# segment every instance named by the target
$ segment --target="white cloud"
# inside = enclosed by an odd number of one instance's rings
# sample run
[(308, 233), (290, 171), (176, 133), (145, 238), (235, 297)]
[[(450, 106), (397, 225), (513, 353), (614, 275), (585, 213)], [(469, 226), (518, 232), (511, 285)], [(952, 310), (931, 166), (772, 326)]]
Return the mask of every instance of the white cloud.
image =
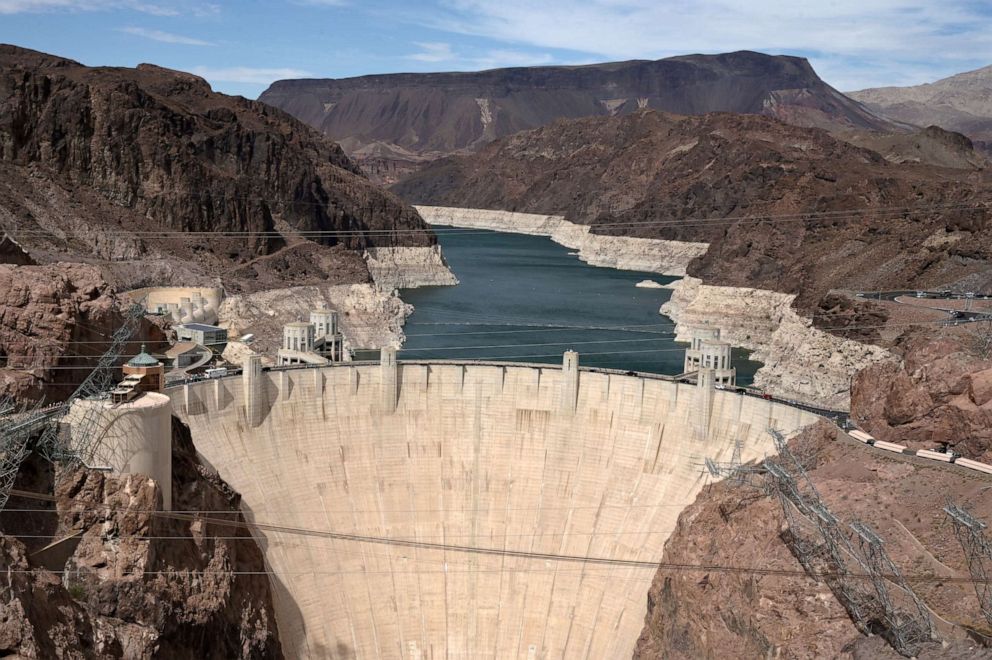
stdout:
[(176, 9), (170, 7), (166, 7), (158, 5), (136, 2), (134, 3), (129, 3), (130, 8), (153, 15), (166, 17), (171, 16), (177, 16), (181, 13)]
[[(442, 0), (442, 9), (412, 19), (431, 28), (514, 44), (594, 55), (601, 59), (655, 58), (696, 52), (711, 53), (748, 49), (774, 53), (809, 53), (815, 66), (819, 61), (828, 66), (838, 87), (849, 87), (863, 81), (870, 84), (901, 69), (913, 72), (903, 77), (905, 82), (917, 82), (992, 61), (992, 15), (972, 0), (833, 0), (829, 2), (796, 2), (792, 0), (692, 0), (586, 0), (581, 4), (568, 0), (499, 0)], [(888, 71), (872, 70), (883, 64)]]
[(414, 42), (414, 45), (420, 48), (419, 52), (406, 55), (406, 59), (429, 63), (445, 63), (461, 69), (485, 69), (501, 67), (529, 66), (552, 63), (554, 59), (549, 53), (536, 53), (507, 49), (494, 49), (471, 55), (464, 55), (455, 51), (450, 43), (444, 42)]
[(422, 49), (418, 52), (405, 56), (409, 59), (425, 62), (444, 62), (453, 60), (455, 55), (450, 44), (443, 42), (414, 42), (415, 45)]
[(219, 82), (267, 85), (280, 79), (313, 77), (314, 74), (304, 70), (289, 68), (269, 68), (235, 67), (219, 68), (204, 66), (196, 66), (190, 72), (212, 82)]
[[(140, 0), (0, 0), (0, 14), (34, 13), (56, 11), (101, 11), (119, 9), (126, 9), (144, 13), (151, 15), (164, 17), (181, 15), (188, 6), (186, 2), (179, 3), (159, 4), (151, 3)], [(202, 12), (204, 6), (218, 9), (216, 5), (196, 3), (189, 8), (192, 13)]]
[(469, 60), (476, 68), (484, 69), (497, 68), (546, 65), (555, 63), (555, 59), (551, 54), (540, 52), (536, 53), (507, 49), (492, 49), (481, 55)]
[(199, 46), (211, 46), (216, 45), (211, 42), (159, 30), (140, 28), (142, 27), (127, 27), (119, 29), (121, 31), (136, 36), (155, 41), (166, 43)]

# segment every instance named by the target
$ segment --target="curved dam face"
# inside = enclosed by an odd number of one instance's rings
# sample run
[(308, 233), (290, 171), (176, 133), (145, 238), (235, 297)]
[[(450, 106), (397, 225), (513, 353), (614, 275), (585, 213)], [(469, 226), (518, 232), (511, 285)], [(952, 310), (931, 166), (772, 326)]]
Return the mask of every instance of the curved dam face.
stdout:
[[(768, 426), (789, 433), (815, 420), (814, 415), (770, 401), (653, 378), (578, 370), (536, 365), (388, 363), (263, 372), (246, 368), (245, 375), (172, 389), (174, 409), (189, 424), (198, 451), (242, 497), (247, 518), (261, 525), (256, 534), (273, 575), (278, 623), (287, 657), (429, 658), (629, 658), (644, 621), (647, 591), (679, 513), (706, 481), (703, 458), (728, 461), (739, 439), (744, 461), (774, 452)], [(621, 566), (537, 556), (543, 554), (645, 561), (645, 566)], [(362, 540), (330, 538), (320, 532), (360, 535)]]

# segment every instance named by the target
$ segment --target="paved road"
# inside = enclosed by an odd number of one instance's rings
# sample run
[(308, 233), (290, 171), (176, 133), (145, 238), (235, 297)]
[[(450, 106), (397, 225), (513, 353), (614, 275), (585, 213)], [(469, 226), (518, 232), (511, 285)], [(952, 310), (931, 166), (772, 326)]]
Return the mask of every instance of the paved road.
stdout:
[[(897, 299), (903, 297), (943, 300), (990, 300), (992, 296), (986, 295), (975, 295), (970, 298), (964, 294), (947, 291), (923, 291), (919, 296), (917, 290), (893, 290), (891, 291), (859, 292), (857, 297), (869, 300), (884, 300), (904, 304)], [(925, 307), (950, 314), (951, 318), (946, 323), (979, 321), (984, 320), (992, 320), (992, 313), (979, 311), (967, 311), (938, 307)]]

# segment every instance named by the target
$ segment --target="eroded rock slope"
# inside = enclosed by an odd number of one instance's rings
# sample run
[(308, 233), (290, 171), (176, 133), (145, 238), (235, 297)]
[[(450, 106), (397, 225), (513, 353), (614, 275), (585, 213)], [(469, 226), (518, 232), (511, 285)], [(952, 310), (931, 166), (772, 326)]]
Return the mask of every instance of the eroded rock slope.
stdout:
[(264, 104), (213, 92), (205, 81), (193, 75), (144, 64), (136, 68), (91, 68), (69, 60), (12, 46), (0, 46), (0, 223), (39, 261), (99, 260), (111, 280), (130, 286), (217, 280), (232, 290), (251, 290), (312, 281), (360, 282), (369, 279), (360, 251), (369, 246), (430, 245), (434, 241), (423, 225), (415, 210), (368, 181), (336, 144), (284, 113)]
[[(665, 546), (664, 563), (699, 568), (660, 568), (648, 595), (648, 615), (634, 654), (636, 660), (743, 657), (812, 658), (901, 658), (886, 642), (884, 626), (875, 621), (876, 636), (868, 637), (860, 633), (825, 578), (808, 576), (785, 542), (788, 529), (779, 500), (761, 489), (724, 482), (707, 486), (681, 516), (675, 532)], [(886, 551), (933, 614), (941, 641), (923, 645), (918, 658), (988, 658), (992, 653), (969, 636), (969, 630), (987, 630), (969, 574), (967, 562), (942, 509), (949, 499), (966, 504), (978, 518), (992, 518), (992, 497), (987, 477), (913, 458), (904, 459), (844, 438), (836, 428), (824, 422), (804, 432), (791, 446), (803, 458), (812, 481), (830, 511), (844, 523), (865, 520), (884, 538)], [(894, 602), (901, 603), (897, 588), (892, 586)], [(963, 578), (959, 583), (945, 578)]]
[[(141, 475), (111, 476), (83, 468), (53, 478), (50, 465), (34, 459), (21, 470), (17, 487), (36, 493), (51, 493), (50, 500), (14, 496), (0, 515), (0, 570), (10, 576), (0, 619), (0, 654), (31, 658), (280, 658), (282, 653), (263, 556), (247, 528), (224, 523), (241, 521), (239, 496), (197, 458), (187, 427), (173, 420), (173, 509), (191, 514), (174, 518), (161, 515), (161, 493), (156, 483)], [(77, 534), (78, 542), (69, 546), (67, 559), (45, 545)]]
[(688, 272), (708, 284), (758, 288), (797, 295), (796, 308), (809, 313), (832, 288), (930, 287), (953, 284), (975, 289), (992, 287), (990, 214), (985, 174), (916, 163), (893, 163), (874, 151), (853, 146), (820, 130), (791, 126), (767, 117), (723, 114), (690, 117), (643, 111), (628, 116), (571, 120), (500, 139), (474, 155), (440, 160), (392, 188), (414, 203), (562, 215), (572, 222), (591, 225), (593, 233), (705, 242), (711, 247), (689, 265)]

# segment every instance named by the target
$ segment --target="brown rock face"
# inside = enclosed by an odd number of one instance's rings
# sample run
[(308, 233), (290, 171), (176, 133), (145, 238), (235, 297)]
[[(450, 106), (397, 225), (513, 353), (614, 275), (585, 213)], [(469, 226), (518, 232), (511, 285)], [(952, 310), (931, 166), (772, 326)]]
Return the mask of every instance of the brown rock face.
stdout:
[(975, 143), (963, 134), (946, 130), (934, 125), (930, 125), (923, 129), (908, 133), (881, 133), (870, 131), (835, 131), (834, 135), (851, 143), (877, 152), (892, 162), (925, 163), (942, 167), (970, 170), (987, 168), (990, 164), (985, 154), (981, 153)]
[[(60, 479), (53, 504), (16, 496), (0, 517), (0, 568), (18, 571), (9, 591), (11, 598), (0, 620), (0, 654), (20, 654), (25, 657), (104, 658), (282, 658), (268, 579), (260, 550), (246, 529), (198, 520), (174, 520), (153, 515), (162, 503), (157, 484), (140, 475), (113, 477), (81, 469)], [(210, 518), (238, 521), (239, 498), (217, 476), (198, 463), (187, 429), (174, 419), (173, 487), (174, 509), (207, 512)], [(80, 532), (82, 537), (59, 576), (35, 565), (34, 553), (42, 543), (30, 536), (47, 535), (56, 539)], [(27, 484), (30, 469), (21, 476), (19, 487), (36, 492), (45, 490), (43, 480)], [(12, 509), (36, 509), (50, 507), (53, 514), (28, 517)], [(28, 534), (23, 544), (16, 536)]]
[(909, 339), (904, 347), (905, 357), (902, 365), (890, 363), (875, 365), (864, 370), (855, 377), (852, 389), (852, 416), (858, 424), (880, 439), (907, 445), (913, 448), (950, 448), (967, 457), (987, 461), (992, 460), (992, 361), (975, 354), (973, 343), (967, 339), (946, 339), (918, 336)]
[[(808, 577), (784, 541), (787, 525), (778, 499), (750, 486), (734, 487), (725, 482), (707, 486), (680, 517), (677, 529), (665, 546), (664, 563), (699, 567), (695, 569), (660, 568), (650, 589), (645, 627), (634, 652), (634, 660), (745, 658), (900, 658), (884, 640), (884, 630), (870, 639), (859, 632), (825, 580)], [(992, 653), (969, 638), (967, 628), (987, 629), (972, 584), (915, 580), (911, 577), (969, 577), (965, 556), (948, 527), (943, 509), (948, 497), (968, 505), (976, 516), (988, 521), (992, 515), (992, 498), (986, 480), (954, 467), (940, 467), (912, 458), (892, 458), (850, 440), (838, 440), (835, 428), (824, 423), (808, 430), (792, 442), (793, 450), (809, 458), (809, 476), (830, 511), (845, 524), (858, 518), (868, 523), (884, 538), (886, 550), (926, 605), (939, 617), (938, 633), (944, 642), (925, 645), (919, 658), (989, 658)]]
[[(49, 260), (107, 259), (122, 278), (138, 279), (157, 269), (159, 284), (171, 273), (177, 280), (220, 278), (233, 289), (243, 285), (253, 289), (274, 282), (340, 278), (344, 281), (364, 281), (368, 276), (357, 257), (342, 271), (313, 257), (318, 245), (359, 249), (369, 245), (430, 244), (433, 236), (415, 231), (425, 227), (414, 210), (369, 182), (334, 143), (285, 114), (263, 104), (212, 92), (206, 82), (192, 75), (143, 64), (136, 69), (95, 68), (10, 46), (0, 46), (0, 220), (30, 252)], [(332, 260), (348, 263), (347, 255), (331, 252)], [(210, 232), (191, 237), (162, 232)]]
[[(988, 183), (981, 172), (971, 174), (919, 164), (894, 164), (871, 150), (855, 147), (820, 130), (794, 127), (766, 117), (722, 114), (687, 117), (644, 111), (629, 116), (565, 121), (498, 140), (475, 155), (441, 160), (391, 188), (404, 198), (416, 203), (566, 215), (570, 221), (591, 225), (596, 233), (711, 242), (711, 248), (689, 266), (689, 273), (711, 284), (757, 287), (799, 294), (797, 304), (806, 311), (821, 307), (823, 296), (832, 288), (876, 289), (966, 282), (968, 286), (992, 288), (992, 274), (988, 266), (992, 251), (992, 217), (987, 204)], [(831, 214), (811, 219), (801, 217), (808, 212)], [(851, 213), (869, 208), (897, 210)]]
[[(0, 392), (36, 399), (43, 395), (49, 400), (60, 400), (76, 389), (106, 350), (111, 337), (124, 320), (118, 300), (98, 269), (93, 266), (61, 263), (47, 266), (22, 266), (0, 265)], [(155, 350), (165, 339), (164, 331), (145, 321), (134, 336), (133, 342), (147, 341), (150, 349)], [(136, 342), (126, 347), (132, 355), (139, 349)]]

